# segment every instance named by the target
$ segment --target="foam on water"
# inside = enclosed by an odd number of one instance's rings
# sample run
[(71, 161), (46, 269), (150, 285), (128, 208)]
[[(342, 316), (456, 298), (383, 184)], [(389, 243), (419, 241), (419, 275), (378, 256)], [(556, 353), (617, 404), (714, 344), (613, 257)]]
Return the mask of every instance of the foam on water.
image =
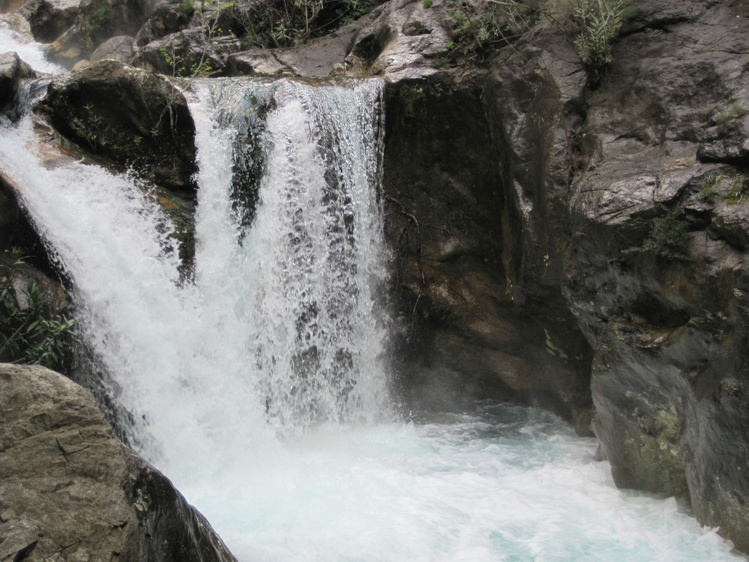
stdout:
[(58, 65), (47, 60), (44, 54), (43, 48), (40, 44), (25, 38), (20, 34), (12, 30), (6, 22), (0, 21), (0, 53), (16, 52), (21, 59), (32, 67), (35, 71), (51, 74), (60, 74), (64, 72), (64, 69)]
[(480, 415), (447, 417), (438, 423), (322, 428), (296, 441), (287, 441), (273, 458), (249, 457), (239, 476), (228, 472), (210, 488), (188, 488), (191, 497), (221, 533), (240, 560), (287, 561), (383, 561), (396, 560), (439, 561), (578, 561), (582, 560), (631, 561), (741, 560), (713, 530), (701, 528), (675, 501), (615, 489), (608, 464), (594, 461), (595, 440), (578, 438), (565, 424), (543, 411), (503, 405), (485, 408)]

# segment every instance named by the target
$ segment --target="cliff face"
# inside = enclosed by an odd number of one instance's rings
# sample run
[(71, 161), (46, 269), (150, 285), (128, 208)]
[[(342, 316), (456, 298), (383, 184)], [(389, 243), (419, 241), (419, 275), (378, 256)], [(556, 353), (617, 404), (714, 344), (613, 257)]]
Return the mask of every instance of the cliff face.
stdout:
[(392, 56), (403, 38), (394, 33), (372, 64), (396, 81), (389, 87), (385, 187), (390, 198), (388, 230), (398, 257), (397, 267), (409, 390), (416, 403), (442, 404), (488, 395), (527, 399), (551, 407), (575, 420), (584, 431), (588, 395), (595, 409), (593, 427), (619, 486), (690, 497), (698, 520), (717, 527), (741, 549), (748, 550), (749, 442), (746, 337), (746, 276), (749, 106), (747, 8), (737, 3), (686, 2), (637, 2), (638, 14), (626, 23), (613, 50), (613, 62), (600, 74), (587, 71), (569, 42), (553, 31), (534, 34), (500, 50), (486, 69), (450, 70), (436, 58), (432, 71), (424, 71), (423, 57), (410, 78)]

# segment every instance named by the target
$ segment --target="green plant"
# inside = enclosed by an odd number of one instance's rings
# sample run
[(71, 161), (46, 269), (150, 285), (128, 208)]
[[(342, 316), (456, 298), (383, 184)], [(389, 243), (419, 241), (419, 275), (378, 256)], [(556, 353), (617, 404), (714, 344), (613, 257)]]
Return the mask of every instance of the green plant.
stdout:
[(105, 33), (114, 19), (114, 12), (108, 2), (104, 0), (91, 8), (84, 16), (85, 26), (88, 33), (89, 37), (94, 38)]
[(195, 10), (194, 2), (192, 0), (188, 0), (179, 4), (179, 10), (184, 14), (189, 17), (190, 17), (194, 14)]
[(422, 3), (425, 8), (428, 8), (432, 6), (433, 0), (422, 0)]
[(74, 321), (60, 314), (54, 314), (46, 303), (44, 296), (35, 280), (24, 281), (20, 271), (24, 265), (24, 257), (17, 248), (10, 252), (6, 252), (0, 268), (0, 360), (16, 363), (38, 364), (54, 369), (60, 369), (67, 341), (72, 335)]
[(688, 223), (678, 213), (674, 212), (662, 217), (654, 219), (650, 231), (642, 246), (647, 250), (662, 258), (670, 260), (686, 260), (689, 256), (688, 246), (689, 242)]
[(733, 121), (748, 114), (749, 111), (735, 102), (730, 108), (723, 112), (714, 114), (711, 119), (716, 126), (724, 126)]
[(749, 177), (742, 173), (739, 173), (731, 178), (731, 184), (727, 194), (725, 196), (724, 200), (729, 204), (738, 204), (743, 202), (747, 189), (749, 186)]
[(602, 69), (612, 61), (612, 45), (625, 21), (632, 14), (632, 0), (573, 0), (573, 20), (578, 30), (574, 40), (575, 48), (582, 61), (591, 68), (598, 70)]

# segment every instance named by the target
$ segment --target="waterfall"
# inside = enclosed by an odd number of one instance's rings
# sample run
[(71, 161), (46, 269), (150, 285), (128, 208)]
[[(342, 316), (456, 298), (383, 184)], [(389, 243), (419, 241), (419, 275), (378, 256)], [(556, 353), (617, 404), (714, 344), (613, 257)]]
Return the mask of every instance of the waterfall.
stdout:
[(199, 100), (191, 106), (197, 125), (200, 194), (197, 219), (198, 239), (196, 278), (198, 287), (245, 326), (244, 347), (268, 416), (282, 427), (302, 427), (323, 421), (350, 421), (356, 418), (373, 419), (388, 409), (382, 358), (387, 321), (377, 294), (387, 278), (380, 187), (383, 142), (381, 81), (372, 80), (340, 85), (313, 86), (288, 80), (250, 83), (245, 79), (208, 80), (195, 85)]
[(199, 178), (194, 275), (185, 280), (171, 226), (152, 189), (131, 177), (56, 156), (50, 162), (28, 115), (13, 125), (0, 121), (0, 171), (18, 187), (20, 199), (55, 258), (75, 285), (74, 305), (80, 339), (106, 374), (106, 392), (128, 415), (121, 419), (133, 446), (156, 464), (209, 520), (241, 561), (530, 560), (739, 560), (713, 529), (700, 528), (677, 501), (615, 489), (608, 464), (594, 462), (595, 440), (577, 438), (569, 427), (547, 412), (510, 405), (483, 404), (471, 415), (437, 415), (419, 422), (397, 422), (387, 382), (388, 311), (381, 298), (387, 279), (381, 188), (383, 137), (383, 84), (378, 79), (312, 85), (294, 80), (216, 79), (194, 82), (189, 102), (197, 127)]
[(34, 155), (21, 147), (34, 142), (28, 119), (1, 140), (8, 172), (23, 188), (21, 198), (76, 288), (76, 319), (82, 336), (111, 378), (109, 393), (130, 415), (127, 434), (149, 459), (174, 474), (210, 473), (229, 459), (242, 457), (247, 446), (324, 423), (371, 421), (390, 415), (384, 363), (385, 314), (381, 313), (378, 292), (387, 278), (380, 185), (382, 150), (382, 84), (375, 80), (340, 86), (314, 86), (292, 81), (269, 82), (244, 80), (211, 80), (195, 84), (195, 113), (200, 170), (196, 238), (195, 284), (180, 283), (178, 254), (168, 221), (147, 186), (74, 161), (63, 167), (39, 168)]

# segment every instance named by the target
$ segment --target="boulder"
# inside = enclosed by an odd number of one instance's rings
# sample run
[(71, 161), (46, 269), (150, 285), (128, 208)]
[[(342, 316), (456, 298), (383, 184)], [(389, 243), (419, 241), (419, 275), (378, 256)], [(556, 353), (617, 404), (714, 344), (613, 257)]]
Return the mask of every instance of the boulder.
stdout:
[(135, 40), (135, 46), (142, 47), (153, 41), (160, 39), (166, 36), (183, 30), (189, 26), (192, 14), (182, 9), (177, 5), (168, 4), (157, 7), (138, 31)]
[(104, 60), (52, 82), (44, 99), (36, 106), (36, 110), (47, 117), (59, 132), (82, 147), (112, 160), (121, 167), (131, 166), (145, 178), (159, 185), (180, 191), (193, 192), (195, 188), (192, 177), (195, 170), (194, 124), (183, 95), (163, 76), (111, 60)]
[(120, 62), (127, 63), (132, 57), (134, 49), (134, 39), (129, 36), (116, 36), (107, 40), (98, 47), (91, 55), (89, 62), (91, 64), (107, 59), (115, 60)]
[(362, 24), (357, 22), (314, 40), (302, 46), (272, 49), (254, 48), (228, 56), (227, 72), (232, 75), (289, 76), (298, 76), (312, 78), (326, 77), (337, 74), (345, 73), (344, 59), (349, 54), (353, 38)]
[(81, 6), (81, 0), (31, 0), (24, 3), (21, 12), (29, 22), (34, 38), (38, 41), (45, 43), (53, 42), (77, 20)]
[(154, 560), (207, 561), (226, 562), (235, 560), (202, 515), (188, 504), (167, 478), (115, 438), (111, 428), (103, 419), (90, 393), (61, 375), (37, 366), (18, 366), (5, 364), (0, 366), (0, 411), (3, 421), (0, 433), (0, 559), (5, 560)]
[(452, 35), (452, 20), (446, 3), (440, 0), (436, 0), (427, 7), (424, 2), (414, 2), (410, 0), (394, 0), (377, 8), (366, 18), (354, 39), (352, 47), (339, 72), (357, 75), (364, 71), (369, 74), (381, 75), (392, 81), (408, 78), (412, 79), (431, 75), (436, 73), (441, 65), (440, 58), (448, 53)]
[(155, 40), (140, 48), (132, 59), (132, 65), (162, 73), (170, 76), (183, 77), (190, 77), (198, 75), (220, 74), (225, 73), (228, 57), (240, 50), (240, 41), (234, 36), (222, 36), (214, 37), (208, 42), (203, 27), (196, 27), (168, 35), (160, 39)]
[(110, 38), (123, 35), (134, 36), (147, 19), (153, 7), (151, 0), (128, 0), (121, 2), (112, 2), (108, 0), (92, 0), (81, 5), (74, 22), (58, 36), (49, 40), (55, 40), (47, 47), (47, 58), (70, 69), (80, 60), (88, 59), (97, 47)]
[(22, 79), (36, 77), (36, 73), (32, 70), (30, 66), (21, 60), (15, 52), (0, 54), (0, 112), (5, 112), (15, 106), (15, 101), (18, 95), (20, 85)]

